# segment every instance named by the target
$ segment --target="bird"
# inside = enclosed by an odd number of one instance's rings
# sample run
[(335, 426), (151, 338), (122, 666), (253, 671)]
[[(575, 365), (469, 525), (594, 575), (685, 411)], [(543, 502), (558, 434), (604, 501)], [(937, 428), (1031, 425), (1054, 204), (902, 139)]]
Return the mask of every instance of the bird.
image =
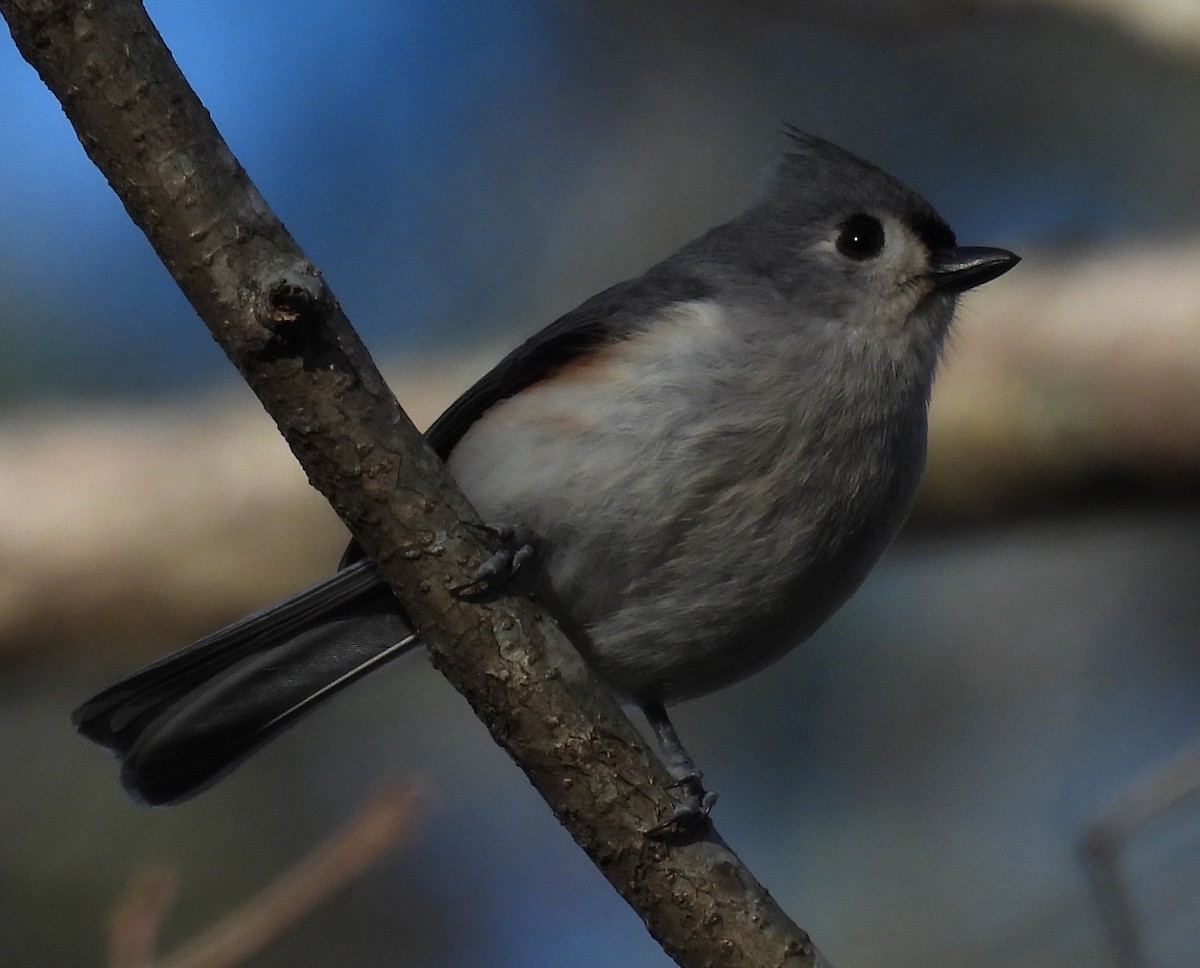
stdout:
[[(584, 659), (618, 698), (644, 712), (664, 764), (679, 787), (678, 804), (662, 825), (685, 825), (707, 816), (715, 799), (668, 719), (667, 706), (715, 691), (756, 673), (808, 638), (855, 591), (892, 541), (911, 509), (925, 462), (928, 406), (933, 382), (960, 295), (1009, 271), (1020, 258), (1005, 248), (958, 245), (954, 232), (923, 197), (872, 163), (818, 136), (787, 125), (786, 142), (751, 206), (638, 275), (596, 294), (516, 347), (456, 400), (428, 429), (424, 437), (500, 540), (500, 550), (456, 589), (527, 589), (558, 620)], [(420, 635), (361, 548), (352, 543), (333, 576), (132, 673), (84, 703), (72, 715), (78, 731), (116, 754), (123, 786), (133, 799), (153, 806), (180, 802), (206, 789), (282, 730), (360, 677), (420, 645)]]

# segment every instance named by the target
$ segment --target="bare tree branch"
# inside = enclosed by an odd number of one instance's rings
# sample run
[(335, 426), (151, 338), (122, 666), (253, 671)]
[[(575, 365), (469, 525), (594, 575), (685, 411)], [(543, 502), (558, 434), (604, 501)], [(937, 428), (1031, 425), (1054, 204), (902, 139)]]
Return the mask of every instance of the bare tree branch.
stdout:
[[(171, 407), (88, 410), (0, 428), (0, 653), (111, 649), (143, 654), (181, 643), (322, 576), (345, 542), (345, 532), (306, 480), (264, 416), (243, 397), (196, 396)], [(987, 287), (966, 297), (933, 395), (929, 461), (914, 524), (991, 521), (1092, 501), (1173, 500), (1200, 492), (1200, 325), (1200, 239), (1170, 238), (1132, 242), (1060, 258), (1033, 253), (1003, 286)], [(489, 358), (412, 360), (393, 369), (417, 424), (426, 426), (491, 360)]]
[(1175, 238), (1152, 244), (1141, 242), (1095, 251), (1066, 263), (1046, 257), (1028, 259), (1014, 285), (969, 295), (959, 316), (947, 363), (934, 392), (930, 419), (931, 449), (923, 487), (921, 513), (980, 519), (999, 512), (1030, 512), (1055, 504), (1075, 503), (1097, 491), (1194, 495), (1200, 487), (1200, 279), (1194, 269), (1200, 250), (1199, 241)]
[(644, 921), (653, 935), (681, 965), (816, 965), (825, 960), (714, 832), (680, 845), (654, 842), (642, 834), (670, 809), (666, 774), (606, 692), (599, 689), (555, 627), (522, 598), (476, 607), (457, 601), (447, 588), (483, 558), (484, 550), (461, 521), (476, 517), (394, 399), (321, 277), (269, 209), (223, 141), (138, 2), (126, 0), (0, 0), (17, 46), (61, 102), (83, 145), (205, 322), (277, 423), (303, 468), (373, 558), (421, 631), (433, 659), (522, 768), (567, 829)]
[(180, 949), (156, 962), (156, 968), (233, 968), (277, 938), (399, 842), (411, 827), (417, 798), (409, 789), (391, 785), (374, 796), (346, 828), (320, 847), (250, 901)]
[(1101, 917), (1112, 944), (1118, 968), (1147, 968), (1149, 963), (1145, 953), (1142, 936), (1130, 891), (1122, 875), (1120, 861), (1122, 851), (1135, 834), (1153, 820), (1184, 802), (1200, 794), (1200, 745), (1194, 745), (1141, 777), (1109, 802), (1100, 814), (1086, 826), (1080, 845), (1081, 855)]
[(393, 783), (372, 797), (344, 829), (327, 841), (265, 889), (176, 952), (161, 959), (155, 955), (161, 927), (178, 893), (178, 877), (157, 867), (137, 872), (110, 919), (108, 968), (233, 968), (276, 939), (399, 843), (411, 828), (418, 797), (412, 790)]
[(162, 925), (176, 898), (178, 889), (178, 879), (172, 871), (159, 867), (138, 869), (115, 906), (108, 920), (108, 947), (107, 968), (147, 968), (153, 964)]

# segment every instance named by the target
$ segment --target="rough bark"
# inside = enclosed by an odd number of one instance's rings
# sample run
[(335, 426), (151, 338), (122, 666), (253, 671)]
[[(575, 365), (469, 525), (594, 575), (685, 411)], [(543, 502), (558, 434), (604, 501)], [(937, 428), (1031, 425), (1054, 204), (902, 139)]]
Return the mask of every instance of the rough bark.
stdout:
[(640, 916), (666, 951), (682, 965), (812, 965), (824, 963), (804, 932), (795, 927), (711, 828), (688, 842), (665, 844), (642, 834), (670, 808), (665, 774), (611, 699), (592, 681), (560, 634), (527, 600), (509, 599), (482, 607), (459, 602), (447, 589), (481, 560), (486, 550), (461, 522), (476, 517), (398, 405), (319, 274), (267, 207), (185, 81), (139, 3), (128, 0), (0, 0), (16, 44), (60, 101), (85, 148), (205, 322), (276, 422), (305, 471), (377, 563), (419, 627), (435, 662), (530, 778), (563, 824)]

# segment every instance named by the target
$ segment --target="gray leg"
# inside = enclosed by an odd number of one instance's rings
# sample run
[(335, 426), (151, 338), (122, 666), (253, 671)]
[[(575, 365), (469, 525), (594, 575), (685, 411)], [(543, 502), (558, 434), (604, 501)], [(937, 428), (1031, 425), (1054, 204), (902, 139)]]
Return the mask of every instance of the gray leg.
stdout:
[(686, 831), (706, 819), (717, 799), (717, 793), (704, 789), (701, 774), (679, 739), (662, 702), (641, 703), (641, 708), (654, 734), (663, 764), (674, 781), (673, 786), (684, 794), (670, 815), (647, 832), (651, 837)]

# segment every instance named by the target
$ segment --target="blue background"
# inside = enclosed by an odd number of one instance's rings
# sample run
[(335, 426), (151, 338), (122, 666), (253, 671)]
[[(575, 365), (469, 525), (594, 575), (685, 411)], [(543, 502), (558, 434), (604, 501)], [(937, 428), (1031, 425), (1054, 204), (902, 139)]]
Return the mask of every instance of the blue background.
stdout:
[[(150, 3), (151, 14), (237, 156), (327, 278), (373, 351), (382, 358), (507, 346), (602, 287), (639, 270), (746, 203), (792, 121), (869, 156), (928, 196), (967, 242), (1005, 245), (1043, 263), (1137, 236), (1167, 239), (1195, 231), (1200, 210), (1200, 60), (1129, 35), (1115, 23), (1033, 8), (906, 13), (869, 3), (823, 8), (802, 21), (785, 4), (431, 3), (210, 3)], [(678, 724), (722, 799), (716, 816), (723, 833), (837, 965), (1096, 966), (1110, 956), (1075, 853), (1080, 830), (1115, 793), (1200, 734), (1196, 511), (1135, 508), (908, 537), (859, 594), (809, 645), (750, 683), (679, 710)], [(667, 961), (448, 687), (420, 659), (404, 663), (356, 689), (199, 800), (169, 812), (135, 810), (119, 794), (110, 764), (69, 734), (66, 710), (130, 664), (121, 658), (83, 662), (53, 654), (6, 665), (0, 684), (0, 962), (16, 965), (100, 963), (104, 912), (136, 866), (160, 860), (184, 872), (185, 892), (167, 930), (167, 948), (209, 923), (318, 840), (387, 776), (419, 774), (434, 792), (419, 836), (252, 963), (290, 965), (665, 965)], [(110, 397), (160, 405), (237, 378), (82, 151), (55, 102), (8, 42), (0, 49), (0, 408), (11, 427), (51, 409), (84, 413)], [(1152, 829), (1133, 848), (1128, 867), (1159, 966), (1192, 966), (1200, 949), (1200, 811), (1188, 807)]]

